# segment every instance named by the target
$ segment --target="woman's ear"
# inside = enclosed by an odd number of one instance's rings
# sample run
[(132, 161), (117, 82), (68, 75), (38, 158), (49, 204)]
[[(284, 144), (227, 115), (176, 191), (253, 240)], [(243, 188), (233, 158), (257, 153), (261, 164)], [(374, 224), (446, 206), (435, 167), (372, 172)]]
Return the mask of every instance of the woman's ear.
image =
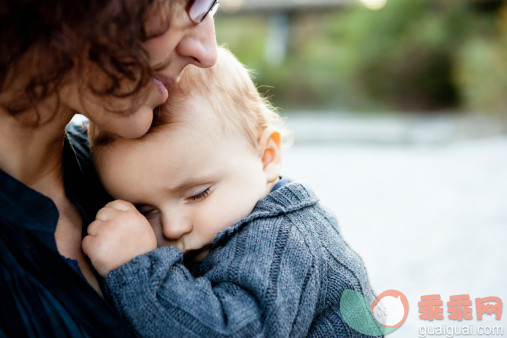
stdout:
[(274, 182), (279, 176), (281, 170), (282, 158), (281, 136), (279, 131), (278, 131), (273, 128), (269, 127), (264, 130), (259, 138), (259, 145), (261, 152), (263, 166), (263, 170), (265, 174), (267, 182), (268, 183)]

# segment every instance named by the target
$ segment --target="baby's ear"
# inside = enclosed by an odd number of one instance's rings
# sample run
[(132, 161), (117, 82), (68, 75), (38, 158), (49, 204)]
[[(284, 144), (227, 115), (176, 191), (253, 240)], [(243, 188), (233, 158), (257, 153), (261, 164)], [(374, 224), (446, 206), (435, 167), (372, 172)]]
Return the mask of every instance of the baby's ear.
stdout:
[(267, 183), (270, 183), (278, 179), (281, 170), (282, 158), (281, 136), (279, 131), (278, 131), (273, 128), (269, 127), (264, 130), (259, 138), (259, 146), (261, 151), (263, 167), (263, 170), (266, 176)]

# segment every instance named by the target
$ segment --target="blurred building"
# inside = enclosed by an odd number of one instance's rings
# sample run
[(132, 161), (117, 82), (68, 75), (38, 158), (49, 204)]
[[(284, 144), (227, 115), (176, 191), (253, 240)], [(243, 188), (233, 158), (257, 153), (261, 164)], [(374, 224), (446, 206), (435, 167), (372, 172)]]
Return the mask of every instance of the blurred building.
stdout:
[[(294, 16), (304, 14), (311, 12), (338, 10), (341, 8), (357, 1), (358, 0), (222, 0), (220, 12), (224, 15), (260, 15), (269, 16), (269, 25), (265, 48), (265, 60), (273, 66), (282, 64), (286, 56), (291, 37), (290, 31)], [(380, 1), (385, 3), (386, 0), (360, 0), (363, 1), (378, 2)]]
[(228, 13), (267, 13), (282, 12), (284, 13), (302, 11), (310, 11), (335, 9), (356, 1), (354, 0), (274, 0), (224, 0), (221, 4), (221, 11)]

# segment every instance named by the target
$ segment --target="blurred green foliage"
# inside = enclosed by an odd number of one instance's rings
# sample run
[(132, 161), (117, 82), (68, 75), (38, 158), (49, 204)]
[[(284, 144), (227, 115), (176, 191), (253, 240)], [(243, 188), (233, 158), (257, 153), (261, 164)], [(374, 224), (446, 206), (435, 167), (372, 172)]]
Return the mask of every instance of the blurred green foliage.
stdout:
[(358, 3), (335, 12), (294, 14), (290, 17), (291, 26), (289, 36), (287, 57), (282, 64), (274, 66), (267, 62), (264, 53), (266, 41), (269, 31), (266, 16), (220, 16), (216, 21), (218, 42), (227, 44), (243, 63), (256, 71), (256, 82), (268, 91), (276, 105), (291, 108), (322, 108), (365, 110), (406, 110), (428, 111), (462, 107), (480, 111), (507, 111), (507, 102), (504, 94), (507, 90), (506, 58), (507, 54), (507, 6), (485, 10), (476, 5), (482, 0), (469, 1), (457, 0), (388, 0), (387, 5), (379, 11), (368, 10)]
[(464, 106), (468, 109), (475, 111), (491, 114), (501, 115), (507, 118), (507, 7), (506, 3), (499, 12), (496, 18), (496, 34), (486, 34), (479, 32), (475, 32), (466, 42), (460, 51), (455, 74), (455, 79), (458, 86), (460, 88)]

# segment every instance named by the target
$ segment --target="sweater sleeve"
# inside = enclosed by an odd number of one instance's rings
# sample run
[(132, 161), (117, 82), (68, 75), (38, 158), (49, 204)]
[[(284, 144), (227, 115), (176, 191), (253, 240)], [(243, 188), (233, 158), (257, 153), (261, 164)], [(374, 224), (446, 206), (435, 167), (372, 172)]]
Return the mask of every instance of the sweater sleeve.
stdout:
[(282, 226), (270, 231), (245, 231), (232, 237), (225, 246), (211, 253), (206, 262), (212, 265), (203, 276), (195, 278), (182, 263), (182, 252), (174, 248), (165, 247), (137, 257), (108, 274), (105, 280), (107, 293), (117, 308), (139, 335), (149, 337), (160, 336), (170, 334), (176, 336), (304, 336), (308, 331), (316, 312), (320, 284), (319, 267), (300, 233), (292, 227)]

